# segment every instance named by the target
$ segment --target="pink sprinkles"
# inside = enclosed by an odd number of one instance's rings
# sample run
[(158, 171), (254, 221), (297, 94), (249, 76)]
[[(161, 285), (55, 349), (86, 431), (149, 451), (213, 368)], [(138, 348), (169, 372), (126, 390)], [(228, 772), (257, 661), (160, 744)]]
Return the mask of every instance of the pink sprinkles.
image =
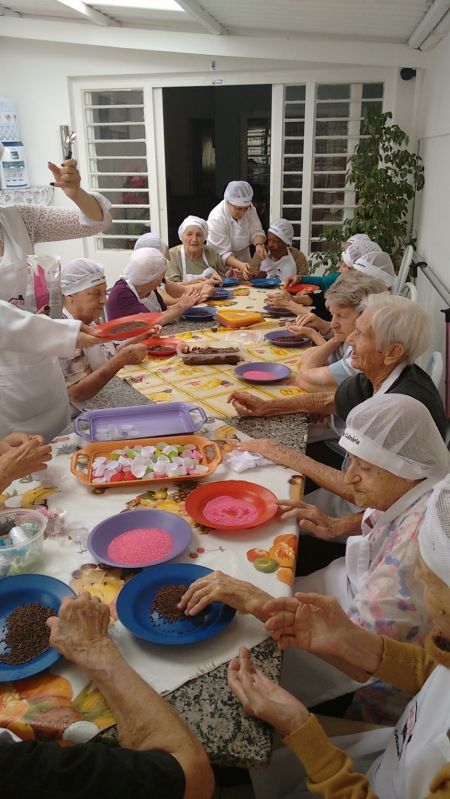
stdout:
[(219, 496), (207, 502), (203, 509), (203, 515), (209, 522), (231, 527), (239, 523), (239, 525), (254, 522), (258, 516), (258, 512), (254, 505), (247, 501), (230, 496)]
[(277, 376), (267, 371), (259, 370), (249, 370), (243, 373), (243, 377), (247, 379), (260, 380), (272, 381), (277, 379)]
[(108, 558), (117, 563), (138, 566), (144, 564), (148, 565), (157, 562), (170, 555), (173, 549), (173, 540), (172, 535), (163, 529), (150, 527), (151, 528), (136, 528), (121, 534), (111, 541), (107, 549)]

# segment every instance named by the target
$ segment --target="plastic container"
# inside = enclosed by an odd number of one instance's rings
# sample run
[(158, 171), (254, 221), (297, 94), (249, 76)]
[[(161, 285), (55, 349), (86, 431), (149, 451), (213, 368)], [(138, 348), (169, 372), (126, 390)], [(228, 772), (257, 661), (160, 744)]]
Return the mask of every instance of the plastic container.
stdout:
[[(104, 456), (108, 457), (114, 450), (136, 446), (155, 446), (162, 443), (162, 437), (142, 439), (132, 441), (128, 440), (88, 444), (72, 456), (71, 465), (71, 471), (82, 483), (94, 489), (100, 489), (123, 487), (127, 488), (134, 486), (154, 485), (166, 482), (172, 482), (203, 479), (213, 473), (222, 460), (221, 452), (216, 442), (200, 436), (172, 436), (170, 443), (183, 445), (188, 444), (194, 444), (201, 456), (200, 465), (207, 467), (202, 475), (187, 475), (172, 477), (166, 476), (159, 478), (151, 477), (121, 480), (120, 482), (100, 482), (92, 475), (94, 458)], [(210, 459), (211, 449), (213, 453)]]
[(261, 313), (257, 312), (241, 310), (221, 310), (217, 312), (216, 317), (217, 322), (226, 327), (235, 328), (247, 327), (259, 323), (263, 320), (263, 316)]
[(114, 441), (126, 439), (137, 439), (151, 437), (157, 435), (166, 437), (183, 434), (190, 434), (199, 431), (207, 419), (205, 411), (200, 406), (179, 402), (91, 410), (80, 414), (75, 420), (74, 424), (75, 432), (88, 442), (100, 441)]
[(29, 186), (28, 175), (25, 157), (25, 150), (22, 141), (15, 141), (13, 142), (3, 142), (4, 146), (4, 153), (1, 161), (1, 165), (3, 172), (3, 183), (6, 188), (24, 188)]
[(232, 331), (223, 335), (222, 340), (230, 345), (234, 344), (241, 347), (254, 347), (260, 344), (263, 340), (263, 336), (261, 332), (254, 330), (245, 330), (238, 330)]
[(237, 365), (244, 357), (243, 353), (239, 345), (235, 345), (218, 342), (213, 342), (201, 339), (194, 342), (195, 343), (180, 342), (177, 347), (177, 353), (181, 358), (184, 364), (194, 366), (228, 364)]
[[(41, 558), (43, 548), (44, 534), (47, 524), (47, 518), (38, 511), (22, 509), (9, 509), (0, 512), (0, 578), (32, 571)], [(15, 528), (19, 528), (22, 532), (15, 536), (20, 539), (15, 543), (10, 543), (11, 539), (9, 532), (5, 532), (9, 526), (8, 522), (13, 523)]]

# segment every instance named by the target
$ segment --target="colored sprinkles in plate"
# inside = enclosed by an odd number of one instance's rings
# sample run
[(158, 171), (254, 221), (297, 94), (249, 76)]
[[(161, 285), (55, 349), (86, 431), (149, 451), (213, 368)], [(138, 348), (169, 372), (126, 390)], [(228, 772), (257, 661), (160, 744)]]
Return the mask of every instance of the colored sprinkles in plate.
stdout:
[(176, 607), (189, 586), (185, 584), (168, 584), (160, 588), (156, 593), (149, 611), (151, 617), (155, 612), (167, 621), (172, 622), (184, 620), (187, 618), (184, 612)]
[(277, 375), (271, 374), (270, 372), (259, 370), (249, 370), (243, 373), (243, 378), (254, 380), (265, 380), (270, 381), (278, 379)]
[(247, 501), (230, 496), (219, 496), (207, 502), (203, 509), (203, 514), (206, 519), (213, 524), (219, 524), (232, 527), (236, 524), (254, 523), (258, 516), (258, 512), (254, 505)]
[(133, 566), (138, 566), (144, 563), (149, 565), (167, 557), (172, 552), (173, 546), (173, 539), (170, 533), (160, 528), (136, 528), (123, 533), (110, 542), (107, 552), (108, 558), (117, 563)]
[(33, 602), (19, 606), (9, 613), (5, 622), (5, 629), (0, 640), (0, 646), (4, 645), (8, 650), (0, 654), (0, 663), (12, 665), (19, 665), (27, 662), (44, 653), (49, 647), (50, 630), (46, 623), (47, 619), (56, 615), (55, 610), (38, 602)]

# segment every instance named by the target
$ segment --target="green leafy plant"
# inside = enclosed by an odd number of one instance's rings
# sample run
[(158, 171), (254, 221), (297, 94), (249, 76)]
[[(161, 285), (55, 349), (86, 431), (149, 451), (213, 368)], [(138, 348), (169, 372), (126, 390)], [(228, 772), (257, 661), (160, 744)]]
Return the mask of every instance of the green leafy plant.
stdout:
[(334, 271), (340, 258), (340, 245), (355, 233), (365, 233), (391, 255), (395, 265), (399, 265), (406, 244), (412, 243), (408, 217), (409, 204), (424, 185), (424, 169), (421, 157), (407, 150), (409, 140), (407, 135), (398, 125), (389, 123), (393, 113), (371, 110), (365, 115), (360, 133), (367, 137), (360, 140), (348, 162), (346, 182), (356, 192), (357, 204), (353, 217), (344, 220), (342, 227), (328, 231), (322, 238), (328, 243), (326, 249), (315, 256), (315, 261), (326, 265), (329, 271)]

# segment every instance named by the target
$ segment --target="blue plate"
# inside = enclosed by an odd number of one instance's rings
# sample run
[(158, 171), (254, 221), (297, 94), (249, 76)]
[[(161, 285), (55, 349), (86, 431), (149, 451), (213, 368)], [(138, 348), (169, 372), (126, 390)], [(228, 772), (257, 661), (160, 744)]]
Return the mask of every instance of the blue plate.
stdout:
[(230, 299), (232, 296), (232, 292), (225, 289), (219, 288), (218, 287), (210, 297), (208, 297), (208, 301), (211, 301), (223, 299)]
[(146, 569), (126, 583), (119, 594), (116, 604), (117, 615), (122, 624), (136, 636), (152, 643), (167, 645), (182, 645), (200, 642), (216, 635), (229, 625), (235, 615), (235, 610), (220, 602), (214, 602), (197, 615), (178, 621), (168, 622), (155, 611), (151, 613), (150, 609), (155, 596), (162, 587), (168, 584), (190, 584), (201, 577), (211, 573), (212, 569), (190, 564), (165, 564)]
[(278, 309), (274, 309), (269, 306), (265, 305), (263, 309), (268, 315), (275, 317), (294, 317), (296, 316), (292, 311)]
[[(264, 338), (269, 341), (269, 343), (273, 344), (274, 340), (283, 339), (291, 337), (295, 334), (288, 330), (277, 330), (265, 334)], [(311, 341), (308, 337), (297, 337), (295, 341), (287, 341), (283, 343), (278, 345), (285, 348), (293, 348), (303, 346)]]
[[(259, 384), (267, 384), (277, 382), (291, 376), (291, 369), (283, 364), (268, 362), (252, 362), (245, 363), (235, 368), (234, 372), (240, 379), (250, 383)], [(268, 377), (246, 377), (245, 375), (251, 372), (266, 373)]]
[(214, 317), (216, 313), (216, 309), (209, 307), (194, 306), (188, 310), (183, 314), (184, 318), (192, 320), (200, 321), (205, 319), (209, 319)]
[(254, 278), (249, 281), (252, 286), (256, 288), (274, 288), (280, 286), (281, 282), (279, 278)]
[[(68, 585), (55, 578), (40, 574), (23, 574), (4, 578), (0, 580), (0, 638), (4, 636), (6, 618), (15, 608), (28, 603), (37, 602), (52, 608), (57, 612), (64, 597), (68, 596), (72, 597), (77, 596)], [(48, 648), (44, 653), (22, 664), (12, 665), (0, 662), (0, 683), (26, 678), (38, 674), (53, 665), (61, 656), (54, 648)], [(0, 641), (0, 653), (6, 652), (6, 646)]]
[(224, 287), (228, 287), (235, 286), (239, 285), (240, 281), (238, 278), (230, 277), (225, 277), (222, 283)]

